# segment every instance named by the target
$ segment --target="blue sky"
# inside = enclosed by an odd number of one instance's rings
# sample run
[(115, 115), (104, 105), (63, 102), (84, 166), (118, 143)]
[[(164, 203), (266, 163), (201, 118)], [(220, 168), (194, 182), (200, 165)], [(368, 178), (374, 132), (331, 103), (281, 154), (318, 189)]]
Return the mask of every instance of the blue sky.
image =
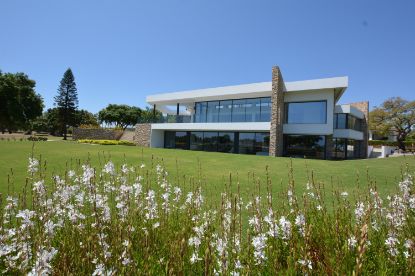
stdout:
[(71, 67), (76, 78), (81, 108), (96, 112), (110, 103), (122, 103), (144, 107), (147, 94), (266, 81), (271, 81), (271, 66), (280, 65), (285, 81), (290, 81), (348, 75), (349, 79), (349, 88), (341, 100), (342, 103), (369, 99), (371, 106), (378, 105), (387, 97), (400, 96), (414, 101), (415, 55), (415, 1), (344, 0), (282, 1), (185, 0), (147, 1), (64, 1), (48, 0), (36, 1), (2, 0), (0, 4), (0, 69), (5, 72), (24, 72), (37, 82), (37, 92), (43, 96), (47, 108), (52, 106), (60, 79), (67, 68)]

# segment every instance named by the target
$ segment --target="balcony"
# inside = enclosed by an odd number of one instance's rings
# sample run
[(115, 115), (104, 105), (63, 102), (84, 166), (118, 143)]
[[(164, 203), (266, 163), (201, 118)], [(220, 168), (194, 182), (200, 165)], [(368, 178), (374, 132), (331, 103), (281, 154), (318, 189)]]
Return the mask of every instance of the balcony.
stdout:
[(155, 118), (144, 118), (140, 120), (139, 119), (139, 123), (190, 123), (192, 122), (191, 118), (193, 118), (189, 115), (176, 115), (166, 114), (168, 115), (159, 116)]

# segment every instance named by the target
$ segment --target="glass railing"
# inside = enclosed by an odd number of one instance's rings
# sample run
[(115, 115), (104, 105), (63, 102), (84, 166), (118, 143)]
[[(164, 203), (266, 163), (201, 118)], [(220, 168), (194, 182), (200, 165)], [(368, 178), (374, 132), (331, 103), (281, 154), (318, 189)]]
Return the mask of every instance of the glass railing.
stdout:
[(144, 118), (139, 120), (139, 123), (191, 123), (191, 116), (189, 115), (162, 115), (164, 116), (159, 116), (156, 118)]

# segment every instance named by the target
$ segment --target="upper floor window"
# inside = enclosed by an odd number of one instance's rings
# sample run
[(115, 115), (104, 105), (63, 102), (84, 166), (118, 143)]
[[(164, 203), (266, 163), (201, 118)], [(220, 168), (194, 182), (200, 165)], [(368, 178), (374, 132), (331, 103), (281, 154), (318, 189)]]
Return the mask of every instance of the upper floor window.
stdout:
[(327, 120), (327, 101), (313, 101), (311, 102), (293, 102), (285, 103), (285, 123), (290, 124), (326, 124)]
[(219, 101), (197, 102), (195, 106), (194, 122), (198, 123), (211, 122), (270, 122), (271, 106), (271, 97), (265, 97), (261, 98), (240, 99)]
[(357, 118), (350, 114), (342, 113), (338, 113), (334, 115), (334, 128), (337, 129), (352, 129), (358, 131), (362, 131), (362, 119)]

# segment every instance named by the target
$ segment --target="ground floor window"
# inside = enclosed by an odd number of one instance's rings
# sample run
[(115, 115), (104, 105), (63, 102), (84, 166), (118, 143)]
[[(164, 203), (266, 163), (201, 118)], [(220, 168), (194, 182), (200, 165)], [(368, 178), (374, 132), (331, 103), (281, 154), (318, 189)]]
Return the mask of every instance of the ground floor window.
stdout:
[(332, 158), (335, 159), (350, 159), (359, 158), (360, 154), (360, 147), (361, 141), (351, 139), (337, 138), (333, 138)]
[(292, 157), (302, 157), (320, 159), (325, 159), (326, 137), (318, 135), (284, 135), (284, 155)]
[(268, 132), (216, 132), (210, 131), (206, 132), (198, 131), (193, 132), (187, 131), (188, 132), (178, 131), (165, 131), (164, 138), (164, 148), (170, 148), (185, 149), (205, 151), (248, 154), (265, 155), (269, 155), (269, 145), (270, 137)]

